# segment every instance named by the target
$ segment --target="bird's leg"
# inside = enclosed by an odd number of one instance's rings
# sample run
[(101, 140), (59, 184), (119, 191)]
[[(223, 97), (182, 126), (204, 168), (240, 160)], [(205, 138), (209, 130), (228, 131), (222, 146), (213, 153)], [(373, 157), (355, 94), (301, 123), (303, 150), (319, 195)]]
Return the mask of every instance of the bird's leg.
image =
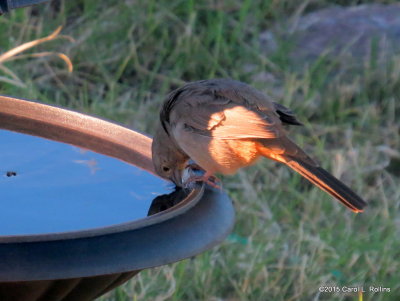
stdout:
[(188, 173), (189, 177), (183, 182), (186, 182), (184, 186), (189, 187), (191, 183), (200, 182), (204, 182), (209, 185), (215, 188), (219, 189), (222, 187), (216, 183), (220, 182), (221, 181), (210, 172), (207, 172), (200, 166), (192, 160), (190, 160), (185, 169), (190, 172)]
[(211, 173), (209, 172), (204, 173), (206, 174), (200, 175), (193, 175), (188, 178), (187, 183), (198, 182), (204, 182), (209, 185), (220, 190), (221, 186), (215, 182), (220, 182), (220, 180)]

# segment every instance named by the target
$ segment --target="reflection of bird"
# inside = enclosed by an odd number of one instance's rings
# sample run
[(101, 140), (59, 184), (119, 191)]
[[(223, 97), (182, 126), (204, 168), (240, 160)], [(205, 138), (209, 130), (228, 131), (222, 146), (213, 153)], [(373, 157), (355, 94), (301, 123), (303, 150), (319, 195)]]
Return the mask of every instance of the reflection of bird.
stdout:
[(215, 173), (234, 174), (238, 169), (252, 164), (261, 156), (286, 164), (314, 184), (329, 193), (355, 212), (360, 212), (366, 204), (362, 199), (343, 183), (323, 169), (298, 146), (287, 137), (282, 125), (287, 124), (297, 125), (301, 124), (290, 110), (283, 106), (270, 101), (267, 97), (257, 90), (243, 83), (227, 79), (215, 79), (189, 83), (169, 94), (160, 113), (161, 124), (156, 133), (152, 144), (153, 161), (156, 172), (161, 176), (171, 180), (178, 186), (182, 186), (182, 175), (189, 158), (193, 159), (206, 173), (202, 176), (192, 176), (189, 181), (203, 181), (213, 184), (210, 177)]
[(188, 190), (185, 190), (179, 187), (175, 187), (177, 188), (172, 192), (171, 193), (157, 196), (152, 202), (148, 211), (148, 216), (164, 211), (176, 205), (181, 202), (185, 198), (186, 198), (189, 192)]

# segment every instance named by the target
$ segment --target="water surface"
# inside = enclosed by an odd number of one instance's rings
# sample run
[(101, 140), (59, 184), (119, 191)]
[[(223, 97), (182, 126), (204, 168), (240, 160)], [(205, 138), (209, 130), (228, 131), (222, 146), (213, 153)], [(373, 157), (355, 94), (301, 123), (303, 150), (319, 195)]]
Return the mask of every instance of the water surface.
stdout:
[(4, 130), (0, 130), (0, 235), (12, 235), (35, 234), (61, 232), (79, 230), (113, 225), (135, 220), (146, 217), (151, 203), (158, 195), (167, 193), (172, 190), (171, 184), (141, 169), (110, 157), (70, 145), (32, 136)]

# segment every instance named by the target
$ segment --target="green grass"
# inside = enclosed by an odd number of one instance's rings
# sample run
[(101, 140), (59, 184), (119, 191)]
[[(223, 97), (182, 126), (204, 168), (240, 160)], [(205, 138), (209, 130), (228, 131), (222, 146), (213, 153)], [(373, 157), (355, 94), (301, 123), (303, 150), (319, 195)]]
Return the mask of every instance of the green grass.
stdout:
[[(281, 20), (288, 20), (299, 12), (304, 13), (334, 4), (387, 3), (397, 1), (312, 1), (302, 12), (298, 1), (244, 1), (232, 0), (216, 6), (217, 1), (144, 1), (110, 1), (78, 0), (56, 2), (36, 7), (17, 10), (0, 18), (0, 54), (25, 42), (48, 35), (60, 25), (64, 26), (62, 34), (76, 39), (61, 38), (38, 46), (26, 53), (45, 51), (64, 52), (74, 63), (74, 73), (68, 73), (64, 62), (56, 57), (26, 58), (4, 63), (26, 85), (25, 89), (0, 80), (0, 93), (60, 105), (121, 122), (134, 129), (152, 134), (155, 127), (157, 113), (164, 96), (183, 82), (215, 77), (230, 77), (247, 82), (276, 96), (280, 102), (292, 108), (305, 126), (292, 129), (290, 136), (321, 161), (323, 166), (344, 180), (370, 203), (365, 213), (354, 215), (323, 192), (309, 185), (286, 168), (266, 160), (231, 177), (223, 177), (224, 186), (234, 202), (237, 218), (233, 233), (220, 245), (192, 259), (142, 272), (132, 280), (99, 299), (103, 301), (152, 300), (358, 300), (355, 294), (318, 294), (318, 287), (322, 285), (353, 286), (357, 285), (390, 287), (391, 293), (365, 293), (364, 300), (400, 300), (400, 216), (399, 212), (400, 202), (400, 123), (400, 57), (394, 57), (391, 68), (374, 68), (374, 63), (360, 71), (349, 74), (338, 62), (327, 62), (323, 57), (305, 70), (295, 70), (287, 58), (288, 47), (279, 47), (280, 51), (268, 58), (260, 54), (258, 35)], [(264, 82), (252, 79), (262, 71), (274, 79)], [(10, 76), (0, 69), (0, 76)]]

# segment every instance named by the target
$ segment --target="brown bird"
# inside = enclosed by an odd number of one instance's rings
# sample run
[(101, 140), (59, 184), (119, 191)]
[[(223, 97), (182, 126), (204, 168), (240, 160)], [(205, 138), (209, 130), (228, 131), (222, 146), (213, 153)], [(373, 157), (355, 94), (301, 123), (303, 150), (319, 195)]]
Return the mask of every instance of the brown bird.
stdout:
[(288, 108), (271, 101), (264, 94), (244, 83), (228, 79), (213, 79), (189, 83), (169, 94), (163, 105), (160, 115), (160, 125), (156, 132), (152, 146), (153, 161), (156, 172), (162, 177), (171, 180), (178, 186), (182, 186), (182, 176), (190, 158), (206, 172), (203, 176), (192, 176), (189, 181), (203, 181), (213, 184), (213, 177), (214, 173), (229, 174), (234, 174), (238, 169), (252, 164), (262, 156), (285, 164), (300, 174), (312, 183), (333, 196), (354, 212), (361, 212), (366, 205), (365, 201), (339, 180), (322, 168), (299, 147), (286, 136), (283, 124), (296, 125), (302, 125)]

